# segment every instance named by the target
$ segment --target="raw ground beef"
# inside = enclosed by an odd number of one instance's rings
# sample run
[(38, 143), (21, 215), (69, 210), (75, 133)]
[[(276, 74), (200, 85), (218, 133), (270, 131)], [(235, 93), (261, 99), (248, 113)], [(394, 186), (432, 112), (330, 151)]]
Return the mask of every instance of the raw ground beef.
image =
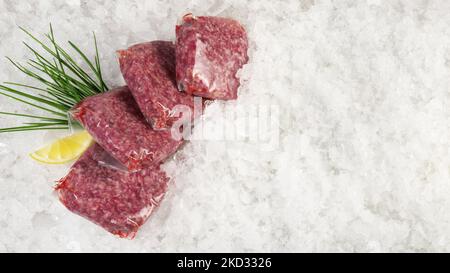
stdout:
[(237, 99), (237, 93), (240, 83), (236, 75), (239, 70), (249, 61), (248, 53), (248, 41), (245, 29), (236, 21), (231, 19), (216, 17), (198, 17), (188, 14), (183, 18), (183, 22), (176, 29), (177, 36), (176, 49), (176, 76), (179, 89), (190, 94), (212, 99), (229, 100)]
[(86, 130), (92, 135), (96, 142), (130, 171), (137, 171), (152, 166), (156, 166), (176, 152), (179, 147), (183, 144), (183, 141), (174, 140), (170, 131), (157, 131), (153, 130), (139, 110), (137, 105), (127, 87), (123, 87), (99, 95), (87, 98), (75, 107), (72, 111), (73, 117), (83, 125)]
[(134, 238), (138, 230), (147, 220), (163, 198), (167, 190), (168, 179), (165, 173), (157, 168), (151, 168), (132, 173), (116, 170), (102, 165), (101, 161), (109, 156), (98, 144), (94, 144), (73, 166), (68, 175), (59, 182), (56, 189), (63, 204), (71, 211), (99, 225), (108, 231), (123, 238)]
[(176, 83), (175, 70), (175, 47), (172, 42), (162, 41), (154, 41), (133, 46), (126, 50), (122, 50), (118, 51), (120, 65), (123, 76), (141, 111), (153, 128), (157, 130), (170, 129), (175, 121), (183, 117), (175, 116), (172, 110), (178, 105), (184, 105), (190, 108), (193, 117), (194, 111), (194, 97), (186, 93), (178, 91)]

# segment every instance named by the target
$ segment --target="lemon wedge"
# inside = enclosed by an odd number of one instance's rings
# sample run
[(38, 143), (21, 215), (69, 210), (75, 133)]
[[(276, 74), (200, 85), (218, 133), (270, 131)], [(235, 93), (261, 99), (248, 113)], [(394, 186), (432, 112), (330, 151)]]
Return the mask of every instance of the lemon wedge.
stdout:
[(30, 157), (39, 162), (49, 164), (63, 164), (74, 160), (81, 156), (87, 149), (92, 144), (93, 140), (87, 131), (83, 131), (64, 138), (58, 140), (53, 143), (46, 146), (30, 154)]

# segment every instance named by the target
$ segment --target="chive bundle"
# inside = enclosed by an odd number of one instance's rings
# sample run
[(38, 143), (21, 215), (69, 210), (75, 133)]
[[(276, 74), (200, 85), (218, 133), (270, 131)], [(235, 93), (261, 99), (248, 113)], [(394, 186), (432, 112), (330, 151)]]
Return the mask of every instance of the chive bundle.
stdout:
[(85, 98), (107, 91), (108, 87), (103, 80), (96, 37), (94, 33), (95, 56), (93, 62), (73, 43), (69, 41), (70, 47), (88, 68), (84, 70), (69, 53), (58, 44), (55, 38), (52, 26), (50, 24), (50, 32), (45, 35), (45, 40), (40, 40), (23, 28), (19, 28), (33, 40), (43, 51), (47, 58), (26, 42), (24, 44), (33, 56), (25, 65), (18, 63), (7, 57), (13, 66), (29, 77), (35, 80), (40, 85), (29, 85), (13, 82), (6, 82), (0, 85), (0, 94), (23, 104), (45, 111), (46, 115), (42, 116), (0, 111), (0, 115), (13, 116), (34, 119), (34, 122), (26, 122), (21, 126), (6, 128), (0, 128), (0, 133), (42, 130), (56, 130), (69, 128), (69, 122), (68, 111)]

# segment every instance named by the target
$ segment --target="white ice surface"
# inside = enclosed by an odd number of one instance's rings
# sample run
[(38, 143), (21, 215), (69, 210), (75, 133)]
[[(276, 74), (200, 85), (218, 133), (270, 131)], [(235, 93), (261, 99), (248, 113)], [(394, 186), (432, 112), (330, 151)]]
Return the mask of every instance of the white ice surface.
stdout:
[[(88, 1), (22, 1), (0, 0), (0, 53), (23, 61), (28, 54), (20, 42), (26, 37), (16, 28), (19, 24), (37, 33), (45, 33), (51, 21), (60, 41), (72, 40), (93, 54), (91, 31), (96, 31), (107, 81), (110, 85), (123, 85), (114, 51), (135, 43), (158, 39), (174, 39), (174, 28), (178, 18), (189, 11), (198, 14), (229, 16), (240, 20), (248, 30), (251, 43), (251, 63), (241, 72), (243, 83), (238, 102), (217, 103), (209, 108), (204, 121), (205, 129), (242, 123), (239, 116), (221, 115), (229, 109), (252, 109), (256, 106), (278, 105), (280, 114), (279, 126), (266, 132), (279, 137), (279, 145), (267, 150), (265, 144), (247, 139), (240, 141), (193, 140), (165, 166), (175, 182), (161, 207), (133, 241), (117, 239), (98, 227), (66, 210), (51, 191), (54, 182), (66, 173), (68, 167), (39, 166), (27, 157), (28, 153), (52, 137), (45, 133), (24, 133), (0, 135), (0, 252), (94, 252), (251, 251), (359, 251), (450, 251), (450, 154), (450, 1), (394, 0), (341, 1), (309, 0), (277, 1), (180, 1), (108, 1), (104, 0)], [(0, 79), (30, 82), (3, 60), (0, 65)], [(1, 97), (0, 111), (15, 110), (28, 111), (25, 107)], [(0, 117), (0, 127), (15, 125), (20, 120)]]

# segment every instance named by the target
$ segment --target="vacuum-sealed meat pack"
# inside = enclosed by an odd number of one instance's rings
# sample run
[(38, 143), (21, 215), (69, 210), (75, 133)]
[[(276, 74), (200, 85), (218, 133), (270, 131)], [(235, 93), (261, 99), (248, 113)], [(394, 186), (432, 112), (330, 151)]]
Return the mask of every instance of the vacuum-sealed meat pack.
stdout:
[(159, 130), (170, 129), (174, 122), (184, 117), (174, 111), (175, 106), (186, 106), (191, 112), (191, 118), (194, 114), (194, 97), (186, 93), (178, 91), (176, 83), (175, 72), (175, 47), (172, 42), (162, 41), (154, 41), (133, 46), (126, 50), (122, 50), (118, 51), (120, 65), (123, 76), (141, 111), (153, 128)]
[(60, 180), (56, 189), (63, 204), (71, 211), (99, 225), (108, 231), (123, 238), (134, 238), (138, 230), (147, 220), (163, 198), (167, 190), (167, 184), (169, 180), (164, 172), (157, 167), (147, 168), (135, 173), (114, 169), (101, 163), (105, 161), (109, 162), (114, 159), (106, 159), (110, 156), (97, 144), (93, 144), (73, 166), (67, 176)]
[(199, 96), (211, 99), (228, 100), (232, 100), (237, 99), (237, 94), (240, 82), (236, 74), (249, 61), (248, 52), (248, 40), (246, 32), (242, 25), (238, 22), (232, 19), (217, 17), (210, 17), (202, 16), (198, 17), (188, 14), (183, 19), (181, 24), (177, 26), (176, 31), (177, 36), (176, 45), (176, 76), (179, 89), (193, 95)]
[(136, 171), (153, 166), (157, 166), (177, 151), (179, 147), (183, 144), (183, 140), (175, 140), (172, 136), (171, 131), (159, 131), (153, 130), (142, 114), (127, 87), (123, 87), (95, 96), (89, 97), (76, 106), (72, 111), (72, 115), (93, 137), (97, 143), (130, 171)]

